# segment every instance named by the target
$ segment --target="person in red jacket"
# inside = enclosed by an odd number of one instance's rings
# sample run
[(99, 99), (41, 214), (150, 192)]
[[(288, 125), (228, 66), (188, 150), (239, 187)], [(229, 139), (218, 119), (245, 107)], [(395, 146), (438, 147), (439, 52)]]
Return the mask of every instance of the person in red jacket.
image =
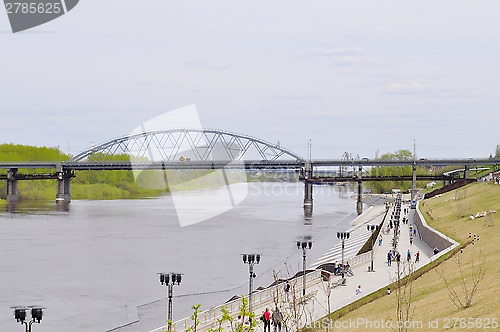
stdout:
[(263, 314), (264, 330), (264, 332), (266, 332), (266, 327), (267, 329), (267, 331), (270, 332), (271, 314), (268, 308), (266, 308), (264, 313)]

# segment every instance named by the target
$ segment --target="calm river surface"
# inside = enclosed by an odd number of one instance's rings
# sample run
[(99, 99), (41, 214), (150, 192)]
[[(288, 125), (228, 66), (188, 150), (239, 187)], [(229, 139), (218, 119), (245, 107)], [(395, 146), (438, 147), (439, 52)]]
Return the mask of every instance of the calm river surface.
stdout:
[[(167, 288), (159, 283), (157, 272), (173, 272), (184, 273), (182, 284), (174, 287), (174, 295), (183, 295), (174, 303), (174, 320), (189, 315), (191, 304), (202, 303), (205, 309), (244, 290), (248, 281), (248, 267), (243, 264), (240, 253), (257, 252), (262, 255), (262, 262), (254, 268), (257, 275), (255, 286), (267, 286), (272, 280), (272, 270), (285, 272), (283, 261), (287, 261), (295, 272), (301, 265), (301, 252), (296, 248), (295, 241), (306, 235), (312, 235), (314, 243), (313, 249), (308, 252), (308, 263), (312, 263), (337, 241), (334, 232), (348, 229), (354, 216), (355, 205), (350, 192), (341, 192), (346, 189), (330, 186), (315, 186), (313, 224), (305, 224), (302, 211), (303, 183), (250, 183), (246, 198), (236, 207), (203, 222), (184, 227), (180, 226), (171, 195), (152, 199), (99, 201), (73, 201), (67, 211), (57, 211), (53, 202), (36, 206), (19, 204), (15, 211), (0, 211), (0, 331), (23, 331), (22, 327), (15, 321), (11, 307), (17, 305), (42, 305), (46, 308), (42, 322), (32, 327), (35, 332), (105, 331), (137, 319), (137, 306), (156, 302), (167, 297)], [(209, 200), (218, 191), (212, 190), (189, 192), (194, 197)], [(166, 319), (166, 307), (161, 315), (150, 322), (152, 327), (161, 326)], [(222, 291), (230, 291), (201, 298), (191, 294)]]

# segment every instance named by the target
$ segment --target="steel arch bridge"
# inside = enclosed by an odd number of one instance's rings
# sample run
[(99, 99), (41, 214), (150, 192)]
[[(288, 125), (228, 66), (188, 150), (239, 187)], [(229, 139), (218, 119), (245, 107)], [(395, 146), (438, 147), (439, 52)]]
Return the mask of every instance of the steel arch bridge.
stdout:
[(268, 161), (291, 160), (304, 160), (301, 156), (277, 144), (273, 144), (258, 138), (226, 131), (210, 129), (195, 129), (180, 128), (174, 129), (147, 131), (116, 138), (81, 152), (74, 156), (70, 161), (81, 161), (85, 160), (93, 162), (107, 161), (119, 155), (127, 155), (131, 160), (156, 162), (161, 161), (169, 162), (182, 161), (196, 161), (203, 162), (212, 160), (225, 161), (259, 160)]

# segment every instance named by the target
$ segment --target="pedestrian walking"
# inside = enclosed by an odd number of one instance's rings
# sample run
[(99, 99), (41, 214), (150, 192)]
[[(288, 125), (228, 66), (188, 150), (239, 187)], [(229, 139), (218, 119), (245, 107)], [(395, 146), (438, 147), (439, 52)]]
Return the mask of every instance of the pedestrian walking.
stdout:
[(420, 254), (420, 253), (418, 250), (417, 253), (415, 255), (415, 263), (419, 262)]
[(387, 262), (388, 266), (391, 266), (392, 260), (392, 252), (389, 250), (387, 254)]
[(409, 249), (408, 248), (407, 255), (407, 261), (409, 262), (411, 259), (411, 253)]
[(382, 239), (383, 241), (382, 235), (380, 235), (378, 241), (378, 245), (381, 246), (382, 244)]
[(401, 255), (398, 251), (396, 255), (395, 254), (395, 259), (398, 264), (400, 263), (401, 259)]
[(277, 306), (273, 312), (272, 317), (272, 319), (274, 328), (274, 332), (281, 332), (283, 317), (282, 313), (279, 310)]
[(410, 245), (414, 244), (413, 243), (413, 236), (410, 236)]
[(335, 260), (334, 267), (334, 273), (335, 275), (339, 275), (341, 272), (341, 264), (340, 264), (336, 261)]
[(284, 289), (286, 301), (288, 302), (290, 301), (289, 298), (290, 290), (291, 286), (289, 282), (290, 281), (286, 281), (286, 283)]
[(266, 332), (266, 328), (268, 332), (270, 332), (271, 318), (271, 313), (270, 313), (268, 308), (267, 307), (262, 315), (262, 319), (264, 323), (264, 332)]
[(413, 230), (413, 235), (416, 236), (417, 234), (417, 230), (415, 227)]

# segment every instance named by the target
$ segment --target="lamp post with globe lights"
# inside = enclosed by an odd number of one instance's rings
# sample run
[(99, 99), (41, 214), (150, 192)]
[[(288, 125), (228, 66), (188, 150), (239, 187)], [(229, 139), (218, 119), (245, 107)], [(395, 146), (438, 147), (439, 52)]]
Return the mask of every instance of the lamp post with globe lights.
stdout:
[(304, 240), (295, 242), (297, 245), (297, 249), (302, 249), (303, 257), (303, 296), (305, 296), (306, 292), (306, 249), (311, 249), (312, 247), (312, 241), (308, 240), (307, 241), (305, 237)]
[[(22, 325), (25, 324), (25, 332), (32, 332), (32, 324), (36, 322), (38, 325), (42, 319), (43, 315), (43, 310), (47, 308), (39, 306), (15, 306), (10, 308), (14, 310), (14, 314), (16, 321)], [(31, 320), (26, 322), (27, 315), (27, 311), (31, 311)]]
[[(249, 312), (252, 313), (253, 307), (252, 302), (253, 280), (256, 276), (254, 272), (254, 265), (260, 263), (261, 255), (252, 253), (250, 254), (242, 254), (242, 258), (244, 263), (249, 265)], [(248, 319), (251, 320), (251, 318)]]
[(168, 331), (172, 331), (172, 308), (173, 286), (176, 285), (180, 285), (182, 278), (182, 274), (178, 273), (158, 273), (160, 277), (160, 281), (161, 285), (166, 285), (168, 288)]

